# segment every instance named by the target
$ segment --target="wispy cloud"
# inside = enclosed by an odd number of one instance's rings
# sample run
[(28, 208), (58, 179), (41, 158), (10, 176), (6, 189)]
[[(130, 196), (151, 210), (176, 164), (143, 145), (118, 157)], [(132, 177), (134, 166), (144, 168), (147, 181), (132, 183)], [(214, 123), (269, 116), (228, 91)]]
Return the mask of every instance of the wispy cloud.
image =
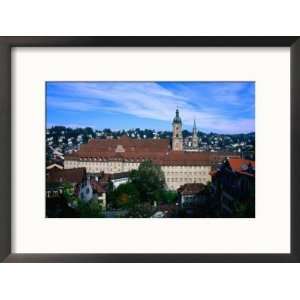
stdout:
[(192, 125), (194, 118), (196, 119), (199, 129), (205, 131), (226, 132), (230, 133), (247, 132), (254, 130), (254, 83), (224, 83), (214, 82), (212, 83), (180, 82), (70, 82), (48, 82), (47, 87), (47, 106), (58, 112), (63, 112), (67, 115), (68, 112), (81, 112), (86, 115), (87, 121), (89, 112), (99, 112), (99, 116), (106, 113), (114, 113), (141, 118), (170, 122), (174, 115), (174, 111), (178, 106), (182, 118), (185, 125)]

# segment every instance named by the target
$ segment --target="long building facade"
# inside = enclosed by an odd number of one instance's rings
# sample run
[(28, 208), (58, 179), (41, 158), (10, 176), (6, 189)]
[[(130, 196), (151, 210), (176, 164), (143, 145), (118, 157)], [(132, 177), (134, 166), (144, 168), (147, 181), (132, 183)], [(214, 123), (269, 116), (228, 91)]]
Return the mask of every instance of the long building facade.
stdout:
[(187, 183), (201, 183), (206, 184), (211, 181), (211, 172), (214, 167), (220, 163), (227, 157), (235, 157), (225, 153), (211, 152), (187, 152), (183, 150), (182, 129), (182, 122), (177, 108), (175, 117), (172, 123), (173, 129), (173, 136), (172, 141), (165, 139), (132, 139), (127, 136), (124, 136), (118, 139), (92, 139), (87, 144), (83, 144), (77, 152), (65, 156), (64, 165), (65, 169), (85, 167), (88, 173), (98, 173), (102, 172), (114, 174), (114, 173), (127, 172), (138, 168), (141, 162), (146, 160), (150, 160), (154, 163), (161, 166), (165, 176), (167, 188), (171, 190), (176, 190), (181, 186)]

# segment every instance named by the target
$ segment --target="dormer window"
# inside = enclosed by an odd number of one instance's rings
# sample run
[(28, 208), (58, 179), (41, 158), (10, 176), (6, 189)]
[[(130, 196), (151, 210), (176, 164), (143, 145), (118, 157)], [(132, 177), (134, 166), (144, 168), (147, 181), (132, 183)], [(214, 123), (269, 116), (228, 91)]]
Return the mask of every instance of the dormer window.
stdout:
[(118, 144), (115, 150), (115, 152), (120, 153), (121, 152), (125, 152), (125, 150), (123, 146), (119, 144), (119, 146)]

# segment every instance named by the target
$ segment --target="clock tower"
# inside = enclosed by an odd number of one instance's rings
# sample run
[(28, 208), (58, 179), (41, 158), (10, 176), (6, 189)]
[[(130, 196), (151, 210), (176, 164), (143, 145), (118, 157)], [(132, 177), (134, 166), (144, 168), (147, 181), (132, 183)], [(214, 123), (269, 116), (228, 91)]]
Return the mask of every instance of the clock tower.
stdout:
[(182, 122), (180, 117), (179, 116), (179, 111), (177, 107), (176, 112), (176, 114), (173, 120), (172, 125), (173, 129), (172, 144), (172, 150), (175, 151), (183, 151), (183, 146), (182, 127)]

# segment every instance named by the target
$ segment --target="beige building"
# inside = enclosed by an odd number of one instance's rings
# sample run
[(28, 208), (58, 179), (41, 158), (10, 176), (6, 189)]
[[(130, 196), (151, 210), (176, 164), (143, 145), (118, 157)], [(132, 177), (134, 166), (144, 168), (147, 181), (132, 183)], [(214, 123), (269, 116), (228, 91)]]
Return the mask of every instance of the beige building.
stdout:
[(228, 155), (224, 153), (210, 152), (189, 152), (183, 151), (182, 126), (182, 122), (179, 116), (179, 112), (177, 108), (175, 117), (173, 121), (173, 134), (172, 143), (167, 139), (132, 139), (126, 136), (116, 139), (95, 139), (91, 140), (86, 144), (81, 145), (80, 150), (72, 154), (65, 156), (64, 165), (65, 169), (85, 167), (88, 173), (98, 173), (103, 171), (106, 173), (114, 173), (127, 172), (138, 168), (140, 163), (145, 160), (150, 160), (154, 163), (161, 166), (165, 176), (167, 187), (172, 190), (176, 190), (181, 186), (187, 183), (201, 183), (205, 184), (211, 181), (211, 172), (213, 167), (224, 160)]

